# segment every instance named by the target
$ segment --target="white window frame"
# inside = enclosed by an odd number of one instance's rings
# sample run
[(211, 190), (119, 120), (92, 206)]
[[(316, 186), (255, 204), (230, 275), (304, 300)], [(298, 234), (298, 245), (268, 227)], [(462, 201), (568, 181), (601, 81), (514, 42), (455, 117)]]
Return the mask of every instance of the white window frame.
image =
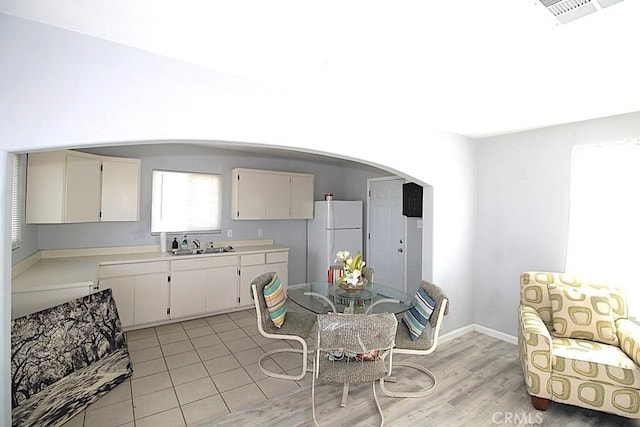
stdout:
[(22, 206), (21, 183), (22, 185), (21, 170), (22, 161), (20, 156), (14, 153), (10, 153), (12, 169), (11, 206), (11, 241), (12, 249), (16, 249), (19, 248), (22, 242), (22, 214), (23, 210)]
[(152, 170), (152, 218), (151, 229), (152, 233), (213, 232), (221, 232), (222, 176), (218, 174), (170, 171), (166, 170)]
[(637, 246), (640, 239), (640, 151), (640, 140), (602, 144), (573, 146), (571, 172), (569, 230), (566, 265), (566, 272), (621, 288), (625, 293), (630, 314), (637, 318), (640, 314), (640, 287), (635, 270), (640, 257)]

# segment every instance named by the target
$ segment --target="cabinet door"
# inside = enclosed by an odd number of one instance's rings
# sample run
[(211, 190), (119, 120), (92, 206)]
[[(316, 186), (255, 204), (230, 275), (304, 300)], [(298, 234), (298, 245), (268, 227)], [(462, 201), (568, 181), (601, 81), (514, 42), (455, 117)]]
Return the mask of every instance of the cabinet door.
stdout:
[(266, 272), (270, 272), (272, 271), (276, 273), (285, 289), (286, 291), (288, 284), (288, 262), (282, 262), (280, 263), (266, 264), (265, 269)]
[(62, 223), (64, 219), (64, 169), (66, 154), (62, 150), (53, 152), (29, 153), (27, 159), (26, 202), (26, 223)]
[(90, 222), (98, 222), (100, 219), (100, 193), (101, 183), (100, 160), (93, 158), (89, 158), (68, 154), (66, 161), (66, 185), (65, 208), (65, 222), (71, 223)]
[(170, 318), (177, 318), (202, 314), (205, 312), (205, 270), (192, 270), (190, 271), (182, 271), (172, 272), (170, 286)]
[(134, 286), (134, 320), (135, 324), (141, 324), (165, 320), (169, 318), (167, 311), (169, 304), (169, 285), (167, 277), (167, 273), (157, 273), (155, 274), (135, 275)]
[(206, 312), (213, 312), (236, 307), (238, 304), (238, 269), (234, 266), (206, 270)]
[(122, 327), (127, 327), (134, 324), (134, 276), (122, 276), (120, 277), (103, 278), (99, 280), (99, 289), (105, 289), (110, 288), (112, 291), (113, 297), (115, 301)]
[(254, 304), (251, 294), (250, 286), (252, 281), (258, 276), (265, 273), (265, 264), (256, 265), (244, 266), (241, 267), (240, 282), (239, 297), (240, 299), (239, 306), (248, 306)]
[(290, 218), (290, 175), (282, 174), (273, 174), (269, 173), (265, 175), (266, 186), (263, 197), (265, 197), (265, 219), (273, 220)]
[(313, 218), (314, 197), (314, 175), (292, 175), (291, 182), (291, 202), (290, 200), (291, 219), (309, 219)]
[(102, 161), (102, 186), (101, 209), (101, 221), (139, 221), (139, 216), (140, 170), (140, 160), (136, 159), (110, 159)]
[(232, 218), (239, 219), (265, 219), (265, 192), (266, 184), (265, 175), (261, 173), (250, 171), (240, 171), (237, 176), (237, 188), (233, 195), (236, 202), (235, 212), (232, 212)]

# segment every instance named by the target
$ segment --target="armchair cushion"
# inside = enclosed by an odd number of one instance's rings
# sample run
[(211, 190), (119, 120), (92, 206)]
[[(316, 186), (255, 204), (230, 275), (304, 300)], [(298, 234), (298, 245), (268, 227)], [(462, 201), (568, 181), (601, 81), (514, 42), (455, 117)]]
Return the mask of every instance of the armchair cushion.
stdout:
[(628, 319), (620, 319), (616, 321), (618, 339), (620, 342), (620, 347), (625, 354), (630, 358), (640, 367), (640, 325), (639, 325)]
[(554, 376), (563, 376), (575, 378), (588, 382), (610, 384), (621, 387), (629, 387), (635, 389), (640, 389), (640, 368), (618, 347), (588, 340), (565, 338), (553, 338), (553, 369)]
[(548, 284), (548, 290), (551, 303), (553, 329), (552, 334), (557, 337), (584, 339), (617, 346), (619, 342), (612, 314), (611, 301), (608, 289), (583, 286), (579, 287), (556, 284)]
[(277, 328), (280, 328), (284, 322), (287, 309), (287, 301), (284, 287), (277, 274), (274, 274), (271, 282), (264, 287), (264, 296), (270, 319)]

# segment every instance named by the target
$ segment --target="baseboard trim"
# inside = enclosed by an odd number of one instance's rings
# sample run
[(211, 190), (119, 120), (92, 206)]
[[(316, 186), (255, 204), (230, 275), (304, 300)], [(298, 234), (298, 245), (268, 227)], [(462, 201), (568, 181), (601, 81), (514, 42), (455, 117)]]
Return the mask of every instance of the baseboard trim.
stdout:
[(513, 336), (497, 331), (493, 329), (478, 325), (474, 323), (474, 330), (484, 334), (501, 340), (512, 344), (517, 345), (517, 337)]
[(513, 336), (500, 332), (490, 328), (475, 324), (470, 325), (466, 326), (442, 335), (438, 338), (441, 344), (454, 339), (471, 332), (475, 331), (492, 337), (512, 344), (517, 345), (517, 338)]

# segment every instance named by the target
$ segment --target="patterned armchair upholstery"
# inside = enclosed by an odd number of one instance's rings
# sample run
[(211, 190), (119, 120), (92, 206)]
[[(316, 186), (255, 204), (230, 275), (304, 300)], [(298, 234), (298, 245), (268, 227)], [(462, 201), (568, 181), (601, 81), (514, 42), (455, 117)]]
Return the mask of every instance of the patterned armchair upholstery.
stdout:
[(621, 290), (604, 285), (582, 282), (574, 276), (549, 272), (524, 272), (521, 276), (521, 288), (519, 314), (519, 353), (527, 389), (535, 409), (546, 410), (549, 400), (611, 413), (630, 418), (640, 419), (640, 326), (628, 319), (626, 302)]

